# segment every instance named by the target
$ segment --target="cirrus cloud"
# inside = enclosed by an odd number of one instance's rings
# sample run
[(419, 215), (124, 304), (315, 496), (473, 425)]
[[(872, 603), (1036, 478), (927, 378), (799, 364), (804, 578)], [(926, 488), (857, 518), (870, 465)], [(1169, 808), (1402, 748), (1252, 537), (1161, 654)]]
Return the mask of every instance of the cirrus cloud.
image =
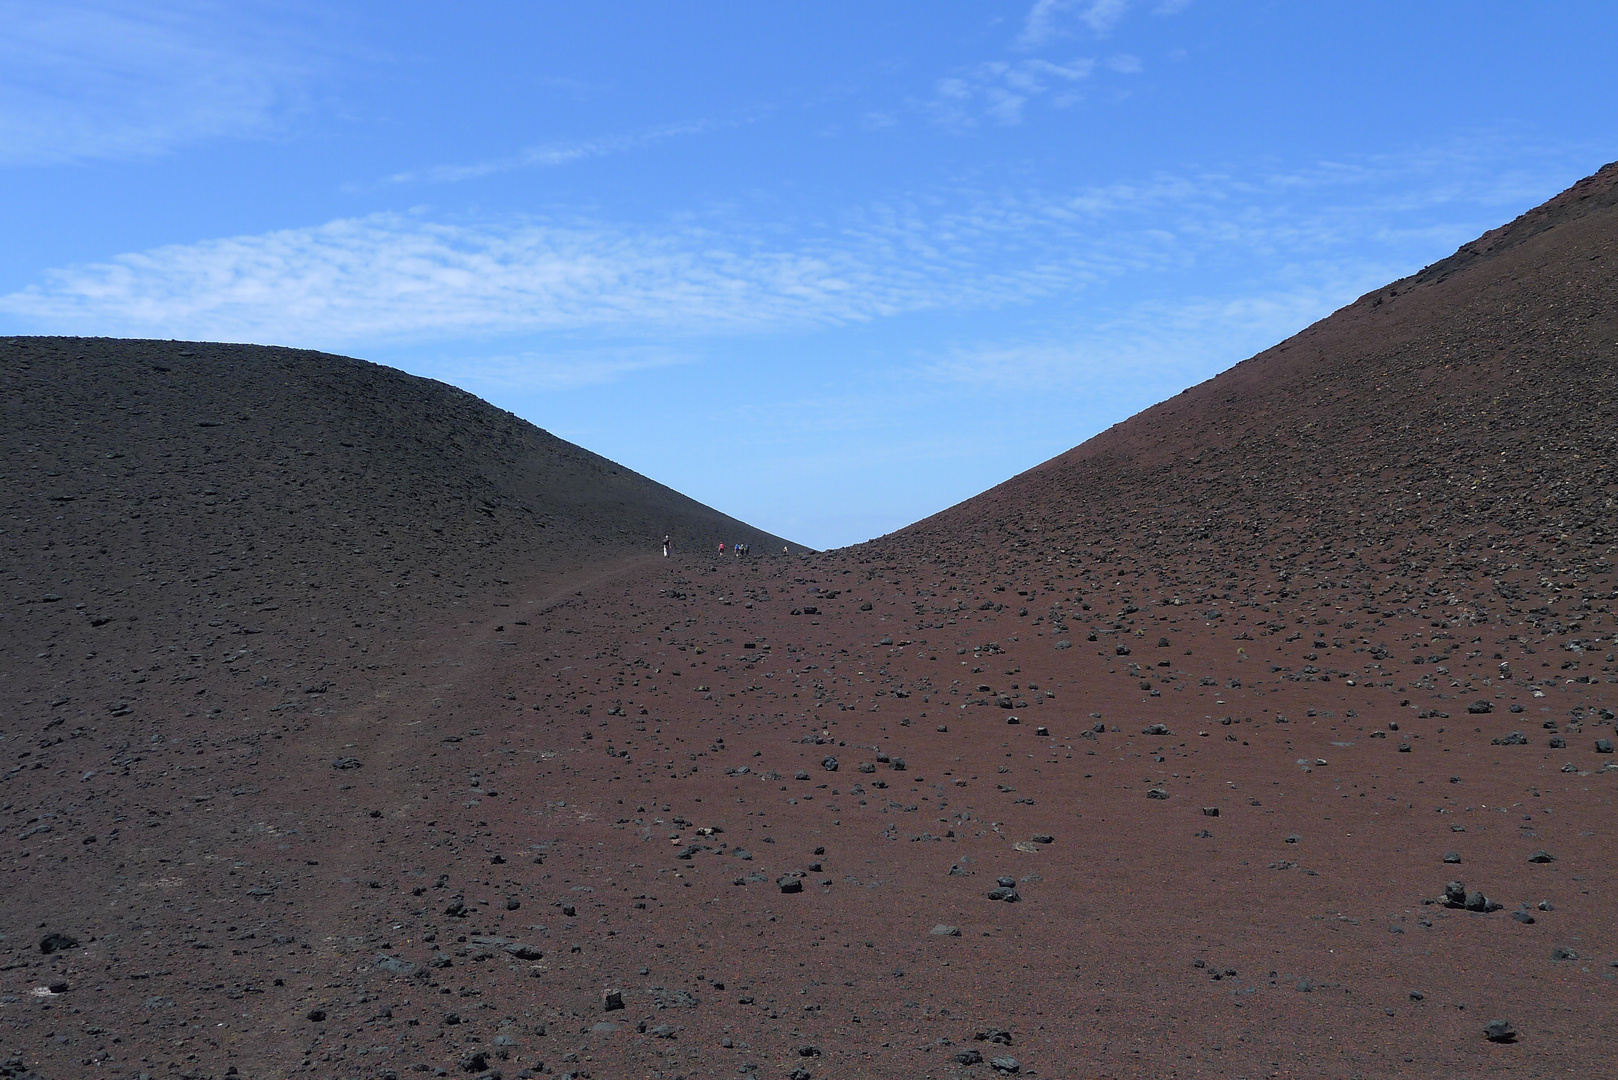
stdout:
[(198, 139), (259, 134), (274, 129), (281, 115), (294, 108), (316, 65), (311, 49), (289, 47), (274, 22), (244, 3), (226, 20), (217, 8), (201, 3), (37, 2), (30, 0), (0, 1), (0, 139), (0, 164), (16, 166), (149, 156)]

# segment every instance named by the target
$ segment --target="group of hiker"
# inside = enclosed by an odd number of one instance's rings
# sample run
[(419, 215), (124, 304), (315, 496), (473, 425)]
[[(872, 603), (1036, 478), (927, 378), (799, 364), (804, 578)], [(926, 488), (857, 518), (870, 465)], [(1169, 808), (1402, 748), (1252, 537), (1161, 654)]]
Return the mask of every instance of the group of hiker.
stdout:
[[(728, 545), (729, 549), (735, 558), (739, 559), (747, 557), (751, 551), (751, 543), (741, 542)], [(673, 542), (670, 535), (666, 534), (662, 543), (662, 552), (664, 557), (668, 557), (673, 549)], [(727, 544), (723, 542), (718, 542), (718, 555), (722, 558), (727, 551)]]

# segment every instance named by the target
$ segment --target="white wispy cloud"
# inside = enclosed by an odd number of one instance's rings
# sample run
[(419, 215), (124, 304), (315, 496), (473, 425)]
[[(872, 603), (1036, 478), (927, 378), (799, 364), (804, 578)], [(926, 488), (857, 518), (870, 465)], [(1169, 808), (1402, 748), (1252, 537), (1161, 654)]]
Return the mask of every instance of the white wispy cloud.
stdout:
[[(717, 216), (656, 228), (590, 220), (553, 221), (523, 217), (441, 221), (422, 214), (378, 214), (302, 228), (162, 247), (49, 271), (34, 285), (0, 298), (0, 310), (23, 326), (57, 332), (288, 342), (333, 346), (518, 334), (591, 332), (645, 340), (863, 323), (929, 310), (982, 311), (1079, 295), (1101, 283), (1132, 277), (1231, 267), (1233, 296), (1273, 297), (1286, 322), (1304, 304), (1410, 269), (1497, 222), (1502, 205), (1529, 205), (1554, 191), (1543, 171), (1502, 169), (1513, 149), (1497, 146), (1492, 157), (1467, 141), (1395, 158), (1320, 163), (1297, 168), (1201, 170), (1063, 191), (974, 187), (968, 179), (850, 209), (818, 223)], [(612, 365), (651, 362), (639, 353), (608, 358)]]
[(143, 3), (0, 0), (0, 165), (40, 165), (90, 159), (139, 157), (164, 152), (184, 143), (209, 137), (250, 135), (271, 130), (288, 109), (293, 108), (312, 72), (310, 53), (294, 46), (251, 4), (236, 5), (228, 14), (209, 4), (153, 0)]
[(1024, 17), (1023, 28), (1015, 43), (1019, 48), (1030, 49), (1039, 48), (1058, 38), (1072, 35), (1071, 27), (1076, 23), (1082, 24), (1095, 36), (1105, 36), (1123, 19), (1131, 5), (1130, 0), (1037, 0)]
[(493, 391), (560, 391), (613, 383), (638, 372), (691, 364), (698, 361), (697, 355), (660, 346), (609, 346), (586, 349), (560, 349), (438, 361), (431, 365), (433, 372), (458, 386)]
[(949, 304), (977, 307), (1019, 301), (1081, 278), (1081, 256), (1027, 267), (991, 267), (1005, 235), (984, 234), (976, 247), (957, 231), (1001, 227), (988, 212), (953, 215), (951, 223), (917, 217), (914, 207), (875, 207), (834, 234), (804, 235), (796, 246), (765, 247), (756, 237), (767, 230), (738, 224), (728, 232), (686, 227), (655, 231), (590, 222), (561, 225), (521, 218), (465, 223), (433, 222), (416, 215), (378, 214), (311, 227), (166, 247), (49, 272), (42, 283), (0, 299), (0, 310), (42, 325), (93, 332), (217, 337), (227, 340), (345, 342), (605, 328), (629, 332), (724, 333), (799, 325), (857, 322)]
[(1069, 104), (1072, 88), (1090, 77), (1096, 68), (1096, 60), (1082, 57), (1060, 63), (1034, 58), (1014, 62), (989, 61), (967, 66), (937, 82), (933, 99), (928, 107), (935, 120), (949, 127), (961, 128), (974, 126), (982, 114), (1001, 124), (1013, 125), (1022, 122), (1024, 105), (1050, 92), (1055, 105)]
[[(1022, 124), (1029, 104), (1042, 98), (1057, 108), (1071, 107), (1084, 99), (1077, 85), (1101, 68), (1118, 75), (1138, 75), (1145, 67), (1138, 56), (1121, 52), (1105, 58), (1079, 57), (1058, 63), (1042, 56), (1015, 61), (993, 60), (962, 66), (936, 82), (932, 98), (923, 106), (936, 122), (957, 130), (971, 129), (985, 119), (1002, 125)], [(1037, 0), (1025, 16), (1022, 30), (1011, 43), (1011, 52), (1029, 53), (1046, 49), (1058, 41), (1079, 36), (1106, 38), (1128, 13), (1132, 0)], [(1158, 13), (1171, 14), (1186, 5), (1172, 1), (1157, 8)], [(1080, 27), (1089, 30), (1086, 36), (1075, 31)]]
[(1391, 271), (1388, 264), (1362, 261), (1351, 268), (1334, 266), (1322, 277), (1244, 295), (1143, 302), (1106, 317), (1092, 317), (1036, 335), (960, 344), (915, 363), (913, 372), (931, 381), (971, 385), (1004, 393), (1055, 392), (1125, 398), (1148, 403), (1203, 378), (1297, 331), (1386, 280)]
[(1122, 19), (1129, 6), (1128, 0), (1094, 0), (1080, 12), (1079, 17), (1096, 35), (1105, 35)]
[[(453, 183), (516, 170), (562, 166), (589, 159), (629, 152), (680, 137), (704, 134), (753, 122), (766, 114), (766, 109), (753, 109), (742, 115), (719, 119), (713, 118), (669, 124), (632, 133), (529, 147), (512, 156), (465, 164), (449, 164), (397, 172), (384, 178), (382, 184)], [(347, 185), (347, 191), (362, 190), (365, 185)]]

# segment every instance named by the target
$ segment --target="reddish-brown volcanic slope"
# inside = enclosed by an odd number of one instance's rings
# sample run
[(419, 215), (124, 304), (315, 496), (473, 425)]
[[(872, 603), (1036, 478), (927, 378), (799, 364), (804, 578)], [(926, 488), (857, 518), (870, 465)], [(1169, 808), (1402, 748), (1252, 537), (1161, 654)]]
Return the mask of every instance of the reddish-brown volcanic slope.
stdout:
[[(1617, 237), (1611, 168), (1530, 216), (1001, 488), (882, 541), (817, 556), (719, 561), (698, 552), (567, 565), (554, 550), (496, 548), (475, 580), (393, 589), (384, 545), (424, 568), (437, 509), (398, 506), (331, 544), (340, 514), (254, 553), (220, 546), (205, 498), (177, 480), (152, 585), (122, 585), (119, 542), (82, 540), (128, 504), (80, 479), (25, 503), (10, 491), (33, 460), (9, 452), (3, 747), (0, 1031), (15, 1074), (173, 1077), (453, 1075), (983, 1077), (1015, 1058), (1021, 1076), (1561, 1076), (1607, 1069), (1618, 959), (1612, 831), (1615, 692), (1609, 490)], [(129, 433), (120, 401), (57, 422), (34, 442), (77, 446), (82, 427)], [(251, 572), (276, 611), (221, 607), (230, 576)], [(282, 454), (278, 483), (332, 484), (331, 463)], [(1480, 912), (1442, 902), (1450, 880), (1504, 907)], [(373, 459), (383, 475), (421, 434), (414, 423)], [(303, 394), (284, 406), (320, 426), (333, 401)], [(480, 522), (461, 509), (458, 557), (476, 558)], [(1514, 1044), (1483, 1038), (1496, 1018), (1516, 1025)], [(171, 483), (155, 457), (142, 483)], [(988, 898), (1009, 877), (1017, 902)], [(45, 955), (51, 932), (78, 940)]]

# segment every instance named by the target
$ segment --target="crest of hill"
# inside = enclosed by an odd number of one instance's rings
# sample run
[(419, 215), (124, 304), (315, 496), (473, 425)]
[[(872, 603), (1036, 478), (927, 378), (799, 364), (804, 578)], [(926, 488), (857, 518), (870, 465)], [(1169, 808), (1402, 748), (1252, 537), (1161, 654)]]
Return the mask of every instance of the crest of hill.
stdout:
[[(656, 553), (666, 532), (685, 550), (739, 540), (775, 552), (787, 541), (742, 523), (450, 386), (351, 358), (291, 349), (227, 344), (38, 337), (0, 339), (0, 446), (5, 464), (4, 541), (12, 595), (51, 593), (118, 610), (160, 612), (201, 586), (212, 596), (211, 609), (250, 622), (254, 608), (312, 602), (318, 588), (353, 596), (385, 596), (390, 613), (407, 619), (411, 596), (494, 588), (508, 578), (557, 579), (570, 567)], [(354, 616), (379, 606), (361, 602)]]
[(968, 501), (876, 542), (871, 554), (931, 551), (953, 559), (987, 558), (1006, 571), (1099, 555), (1214, 588), (1211, 567), (1254, 559), (1285, 575), (1336, 549), (1336, 556), (1404, 560), (1414, 551), (1444, 547), (1450, 559), (1498, 546), (1532, 564), (1605, 568), (1612, 553), (1618, 426), (1618, 174), (1617, 162), (1420, 273), (1376, 290), (1275, 347)]

